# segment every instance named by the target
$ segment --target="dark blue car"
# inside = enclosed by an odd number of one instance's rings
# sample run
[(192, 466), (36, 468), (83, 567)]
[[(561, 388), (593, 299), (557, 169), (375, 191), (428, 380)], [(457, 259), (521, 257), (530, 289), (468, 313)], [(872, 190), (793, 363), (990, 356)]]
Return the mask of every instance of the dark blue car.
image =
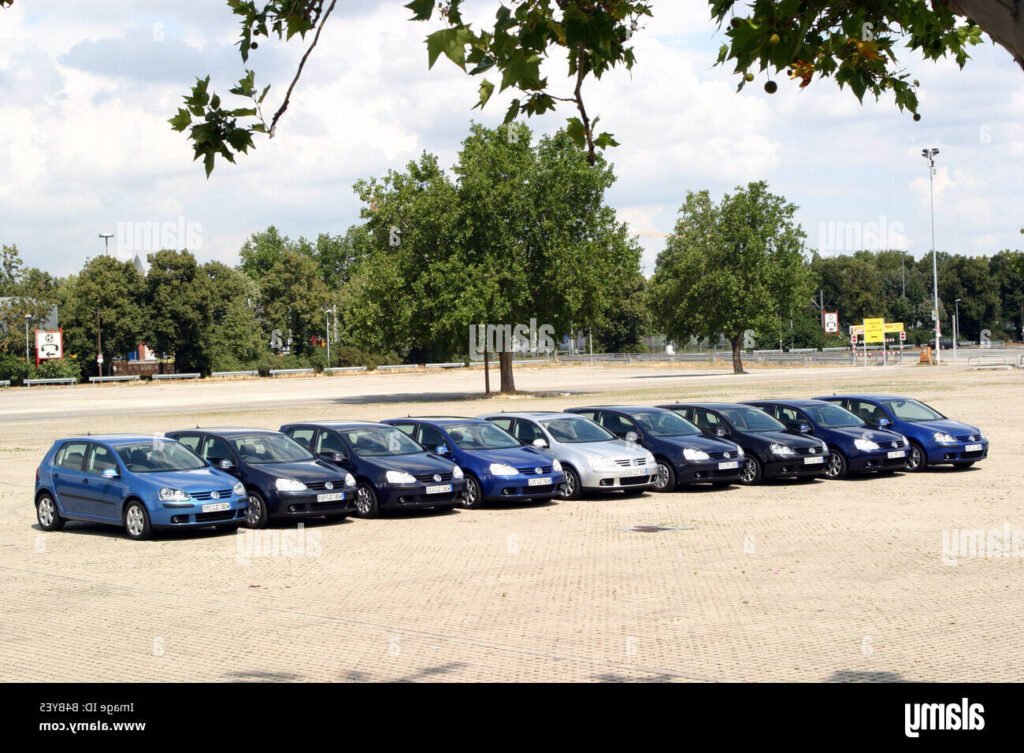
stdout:
[(904, 435), (910, 444), (906, 470), (918, 471), (934, 465), (948, 464), (960, 468), (966, 468), (987, 457), (989, 444), (979, 428), (949, 419), (929, 406), (915, 399), (896, 395), (843, 394), (819, 397), (818, 399), (838, 404), (857, 415), (872, 427), (890, 429)]
[(838, 405), (820, 400), (759, 400), (746, 403), (760, 408), (784, 424), (789, 430), (800, 433), (809, 433), (827, 442), (830, 452), (826, 468), (826, 477), (832, 479), (844, 478), (849, 474), (873, 472), (883, 475), (905, 470), (909, 448), (907, 440), (897, 432), (869, 427), (861, 418)]
[(379, 423), (360, 421), (317, 421), (289, 424), (281, 427), (281, 431), (310, 451), (322, 461), (331, 463), (351, 473), (358, 485), (355, 495), (356, 514), (363, 518), (376, 518), (385, 510), (431, 508), (437, 511), (448, 511), (454, 508), (463, 493), (465, 484), (463, 470), (452, 461), (429, 452), (397, 428)]
[(465, 471), (465, 491), (459, 503), (465, 508), (477, 508), (489, 501), (548, 501), (557, 494), (565, 479), (560, 462), (537, 448), (523, 445), (514, 437), (492, 423), (481, 419), (457, 418), (406, 418), (388, 420), (383, 422), (397, 427), (425, 447), (450, 458)]
[(243, 485), (229, 475), (212, 467), (176, 441), (147, 435), (108, 435), (66, 438), (54, 443), (37, 468), (34, 499), (39, 526), (46, 531), (60, 530), (66, 521), (84, 521), (123, 526), (129, 538), (140, 540), (149, 538), (155, 528), (188, 528), (210, 526), (235, 529), (247, 517), (247, 496)]
[(699, 428), (674, 412), (660, 408), (632, 406), (593, 406), (569, 409), (565, 412), (582, 415), (594, 421), (621, 439), (632, 439), (655, 456), (658, 472), (655, 490), (661, 492), (673, 491), (677, 486), (704, 483), (725, 487), (738, 482), (743, 464), (744, 450), (733, 442), (722, 438), (705, 436)]

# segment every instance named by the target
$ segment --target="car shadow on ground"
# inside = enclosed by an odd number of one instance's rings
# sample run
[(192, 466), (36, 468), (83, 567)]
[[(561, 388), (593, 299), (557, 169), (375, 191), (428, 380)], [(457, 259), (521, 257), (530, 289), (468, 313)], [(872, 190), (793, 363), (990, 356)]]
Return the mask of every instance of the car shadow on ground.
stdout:
[(877, 671), (840, 670), (832, 673), (825, 681), (831, 683), (905, 683), (909, 681), (899, 673), (881, 670)]
[[(183, 529), (167, 528), (154, 530), (151, 540), (160, 541), (194, 540), (235, 536), (238, 530), (246, 531), (251, 530), (237, 525), (223, 530), (210, 526), (208, 527)], [(85, 521), (66, 521), (64, 528), (55, 533), (65, 533), (113, 538), (128, 538), (123, 528), (113, 524), (104, 524)], [(310, 529), (349, 524), (353, 518), (349, 517), (344, 520), (317, 518), (298, 520), (271, 520), (265, 530), (294, 530), (300, 522), (305, 529)], [(37, 522), (30, 526), (39, 533), (46, 533)]]

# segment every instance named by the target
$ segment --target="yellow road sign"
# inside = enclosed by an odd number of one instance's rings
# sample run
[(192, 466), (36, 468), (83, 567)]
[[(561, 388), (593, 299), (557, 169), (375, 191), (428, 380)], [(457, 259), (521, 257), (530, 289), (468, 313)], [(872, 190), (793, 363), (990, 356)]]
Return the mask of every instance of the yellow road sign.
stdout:
[(864, 341), (867, 343), (879, 343), (884, 342), (885, 326), (884, 319), (880, 318), (864, 319)]

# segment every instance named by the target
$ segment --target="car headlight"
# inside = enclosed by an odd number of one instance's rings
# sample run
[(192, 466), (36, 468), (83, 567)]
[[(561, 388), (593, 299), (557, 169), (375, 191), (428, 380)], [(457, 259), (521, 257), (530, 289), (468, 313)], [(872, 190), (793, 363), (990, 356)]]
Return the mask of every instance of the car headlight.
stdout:
[(299, 492), (306, 491), (307, 487), (304, 483), (297, 480), (284, 478), (278, 478), (275, 482), (276, 490), (284, 492)]
[(245, 496), (245, 488), (242, 482), (237, 482), (234, 486), (232, 490), (235, 496)]
[(185, 502), (190, 499), (189, 495), (184, 491), (165, 487), (159, 490), (159, 500), (167, 502)]
[(863, 451), (873, 451), (879, 449), (879, 445), (875, 442), (869, 439), (861, 438), (854, 439), (854, 444), (857, 449)]
[(397, 484), (413, 484), (417, 482), (414, 476), (406, 472), (390, 470), (386, 472), (386, 479), (388, 483)]
[(737, 451), (738, 457), (743, 457), (745, 456), (745, 452), (743, 448), (738, 446)]
[(562, 466), (559, 460), (555, 459), (554, 458), (552, 465), (553, 471), (557, 472), (562, 471)]
[(456, 465), (453, 469), (453, 478), (458, 480), (459, 479), (464, 479), (465, 475), (463, 471), (460, 466)]
[(683, 459), (690, 461), (705, 461), (711, 459), (708, 453), (701, 450), (690, 448), (683, 448)]
[(499, 476), (513, 476), (518, 474), (518, 470), (508, 464), (493, 463), (489, 465), (489, 470), (492, 475)]
[(593, 457), (588, 460), (588, 463), (591, 469), (597, 472), (614, 472), (620, 468), (613, 460), (602, 457)]
[(649, 452), (645, 452), (645, 462), (648, 466), (655, 463), (655, 458), (653, 454)]
[(345, 479), (345, 487), (355, 487), (357, 484), (355, 477), (351, 473), (347, 473)]
[(793, 449), (788, 446), (776, 443), (771, 443), (769, 446), (769, 450), (771, 454), (781, 456), (791, 456), (795, 454)]
[(933, 436), (935, 441), (938, 443), (946, 444), (950, 444), (955, 442), (954, 437), (949, 434), (940, 432), (935, 432)]

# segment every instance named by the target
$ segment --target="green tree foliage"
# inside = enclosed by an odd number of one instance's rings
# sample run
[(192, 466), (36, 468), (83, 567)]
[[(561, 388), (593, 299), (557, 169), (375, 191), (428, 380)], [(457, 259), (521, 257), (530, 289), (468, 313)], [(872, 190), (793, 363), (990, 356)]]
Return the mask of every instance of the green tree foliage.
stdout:
[(651, 317), (647, 302), (647, 279), (637, 270), (624, 270), (617, 287), (613, 293), (615, 300), (608, 307), (600, 323), (594, 329), (595, 346), (606, 352), (643, 352), (641, 338), (651, 331)]
[(315, 260), (308, 255), (288, 249), (260, 281), (261, 309), (268, 329), (279, 329), (292, 339), (292, 353), (296, 355), (307, 354), (317, 350), (309, 341), (312, 336), (323, 336), (325, 319), (323, 310), (331, 301), (329, 291), (319, 275), (319, 269)]
[(802, 252), (805, 235), (793, 218), (797, 207), (771, 192), (763, 181), (738, 188), (715, 205), (707, 191), (687, 194), (678, 222), (665, 250), (659, 256), (650, 288), (651, 307), (655, 320), (669, 336), (681, 340), (694, 336), (716, 336), (723, 333), (732, 346), (734, 372), (743, 373), (741, 351), (746, 329), (770, 331), (805, 307), (812, 290), (811, 270)]
[(215, 293), (207, 276), (203, 274), (194, 256), (188, 251), (161, 250), (148, 256), (149, 269), (145, 279), (144, 301), (146, 314), (145, 338), (148, 346), (158, 353), (174, 356), (175, 370), (181, 373), (193, 372), (208, 373), (211, 366), (208, 347), (208, 339), (213, 322), (212, 304)]
[(230, 371), (248, 368), (266, 353), (269, 334), (258, 319), (256, 312), (259, 300), (259, 288), (253, 280), (240, 271), (219, 262), (209, 262), (200, 269), (211, 292), (211, 327), (204, 337), (211, 371)]

